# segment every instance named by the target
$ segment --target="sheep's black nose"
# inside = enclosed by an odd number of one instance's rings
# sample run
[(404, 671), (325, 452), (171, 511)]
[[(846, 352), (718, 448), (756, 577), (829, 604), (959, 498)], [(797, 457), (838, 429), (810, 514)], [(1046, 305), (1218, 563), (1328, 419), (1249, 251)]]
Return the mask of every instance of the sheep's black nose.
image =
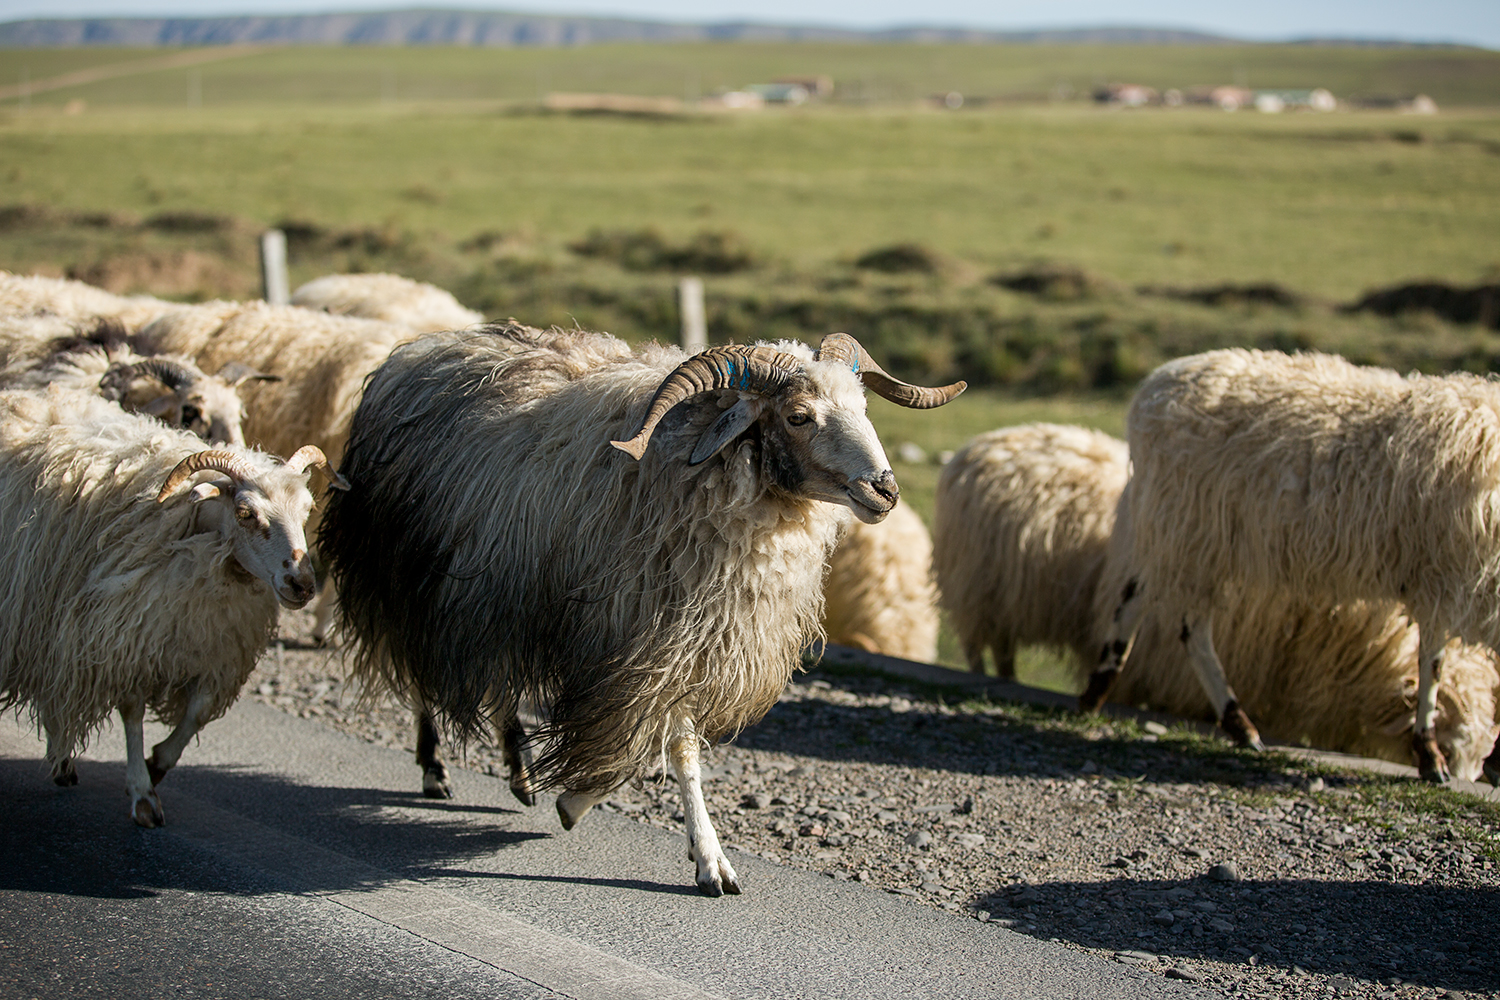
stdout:
[(872, 481), (870, 485), (873, 491), (894, 506), (899, 500), (900, 490), (892, 470), (886, 470), (877, 478)]

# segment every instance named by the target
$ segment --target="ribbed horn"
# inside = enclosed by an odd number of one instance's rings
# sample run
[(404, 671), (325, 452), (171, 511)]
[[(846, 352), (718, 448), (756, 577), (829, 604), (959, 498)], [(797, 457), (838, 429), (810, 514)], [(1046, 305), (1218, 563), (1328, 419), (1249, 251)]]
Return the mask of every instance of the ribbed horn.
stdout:
[(238, 453), (224, 450), (208, 449), (187, 456), (172, 470), (157, 496), (157, 503), (164, 502), (187, 480), (200, 471), (211, 470), (222, 473), (237, 481), (243, 481), (252, 477), (255, 471)]
[(331, 487), (346, 491), (350, 489), (349, 483), (331, 466), (323, 452), (317, 446), (308, 444), (301, 447), (286, 460), (286, 466), (294, 472), (299, 473), (306, 471), (310, 466), (320, 468), (327, 475)]
[(732, 389), (770, 396), (785, 387), (803, 366), (802, 360), (793, 355), (769, 347), (736, 345), (712, 348), (699, 353), (681, 364), (663, 380), (654, 396), (639, 430), (629, 441), (610, 441), (613, 445), (638, 460), (642, 457), (656, 426), (674, 406), (690, 397), (718, 389)]
[(100, 392), (107, 398), (118, 401), (123, 398), (131, 381), (139, 377), (151, 377), (173, 392), (178, 392), (198, 381), (200, 375), (180, 363), (162, 358), (148, 358), (137, 362), (115, 365), (100, 379)]
[(845, 333), (832, 333), (823, 337), (814, 359), (846, 364), (858, 375), (865, 386), (888, 400), (907, 407), (923, 409), (937, 407), (951, 401), (966, 389), (967, 383), (961, 380), (950, 385), (938, 388), (922, 387), (903, 382), (889, 375), (879, 366), (854, 337)]

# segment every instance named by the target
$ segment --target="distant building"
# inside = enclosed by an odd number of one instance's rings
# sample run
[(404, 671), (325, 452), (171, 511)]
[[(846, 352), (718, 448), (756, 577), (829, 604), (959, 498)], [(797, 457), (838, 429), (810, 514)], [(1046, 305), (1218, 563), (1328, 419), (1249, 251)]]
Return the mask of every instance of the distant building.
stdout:
[(825, 75), (798, 77), (794, 76), (780, 77), (773, 79), (772, 83), (800, 86), (806, 91), (810, 99), (825, 99), (831, 97), (834, 92), (834, 81), (832, 77)]
[(1093, 96), (1097, 103), (1126, 107), (1139, 107), (1158, 102), (1158, 92), (1153, 88), (1142, 85), (1116, 83), (1096, 89)]
[(800, 105), (806, 103), (811, 96), (808, 90), (799, 83), (772, 83), (768, 84), (752, 84), (745, 88), (746, 91), (760, 96), (763, 103), (770, 104)]
[(1306, 90), (1257, 90), (1254, 96), (1254, 106), (1260, 111), (1274, 113), (1289, 109), (1328, 112), (1336, 110), (1338, 102), (1328, 90), (1321, 88)]

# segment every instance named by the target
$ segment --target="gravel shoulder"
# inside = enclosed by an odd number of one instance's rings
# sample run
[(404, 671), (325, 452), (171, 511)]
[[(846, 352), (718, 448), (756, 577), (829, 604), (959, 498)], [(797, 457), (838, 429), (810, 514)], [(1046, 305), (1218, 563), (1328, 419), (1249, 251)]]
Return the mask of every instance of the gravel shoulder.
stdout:
[[(825, 665), (799, 675), (764, 721), (710, 754), (705, 786), (709, 809), (725, 845), (772, 860), (911, 897), (966, 918), (1003, 922), (1016, 930), (1239, 996), (1489, 997), (1500, 992), (1494, 945), (1500, 938), (1500, 804), (1405, 778), (1348, 769), (1276, 752), (1252, 755), (1186, 726), (1145, 730), (1135, 722), (970, 698), (945, 690)], [(368, 700), (344, 675), (342, 657), (310, 643), (310, 615), (284, 614), (280, 639), (257, 667), (245, 695), (386, 747), (414, 747), (410, 713), (388, 696)], [(681, 813), (675, 782), (658, 777), (621, 789), (601, 807), (680, 833)], [(450, 756), (461, 766), (503, 775), (499, 750), (475, 744)]]

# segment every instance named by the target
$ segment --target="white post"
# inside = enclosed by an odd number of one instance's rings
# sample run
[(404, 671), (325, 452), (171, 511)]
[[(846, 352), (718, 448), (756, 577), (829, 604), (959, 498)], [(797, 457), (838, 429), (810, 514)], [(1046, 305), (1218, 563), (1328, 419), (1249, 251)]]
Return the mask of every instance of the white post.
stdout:
[(691, 355), (702, 351), (707, 348), (706, 315), (704, 301), (704, 286), (701, 278), (690, 276), (682, 278), (679, 284), (679, 298), (681, 317), (681, 343), (684, 350)]
[(266, 302), (275, 305), (285, 305), (289, 303), (290, 295), (287, 264), (286, 242), (285, 233), (277, 228), (263, 232), (260, 242), (264, 297)]

